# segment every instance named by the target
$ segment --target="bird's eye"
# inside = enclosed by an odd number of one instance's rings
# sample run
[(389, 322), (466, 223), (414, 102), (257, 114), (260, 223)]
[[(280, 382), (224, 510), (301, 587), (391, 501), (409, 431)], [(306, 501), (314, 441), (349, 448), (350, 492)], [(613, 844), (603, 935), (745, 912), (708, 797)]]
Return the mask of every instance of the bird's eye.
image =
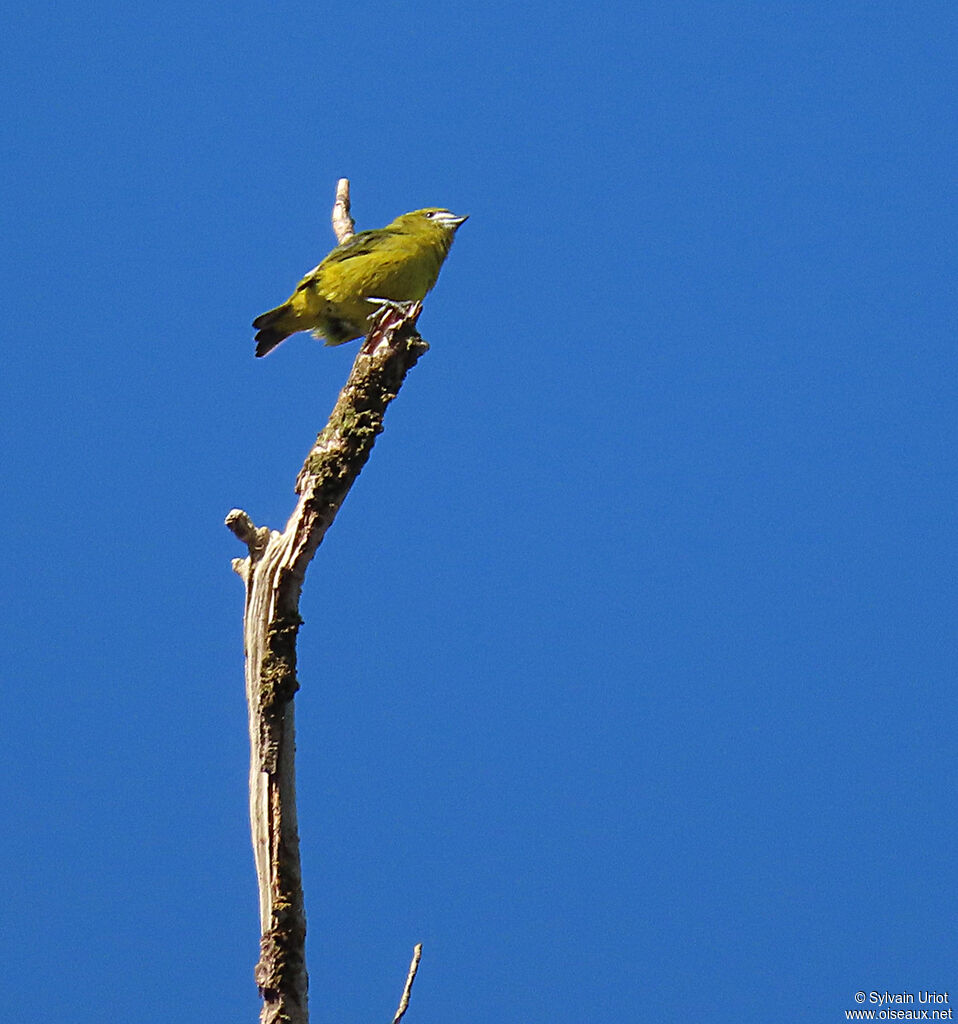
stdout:
[(426, 217), (430, 219), (434, 219), (436, 215), (436, 211), (431, 211), (426, 213)]

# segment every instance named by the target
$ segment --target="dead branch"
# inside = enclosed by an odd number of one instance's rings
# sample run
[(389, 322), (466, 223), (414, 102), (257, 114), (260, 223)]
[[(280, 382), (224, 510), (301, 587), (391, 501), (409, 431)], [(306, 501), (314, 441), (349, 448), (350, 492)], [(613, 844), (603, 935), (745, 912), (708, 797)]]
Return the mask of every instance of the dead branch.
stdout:
[(350, 213), (351, 208), (350, 201), (350, 188), (348, 179), (342, 177), (337, 184), (335, 200), (332, 211), (332, 224), (338, 243), (342, 243), (354, 234), (355, 225)]
[(414, 952), (408, 973), (402, 996), (396, 1013), (391, 1024), (399, 1024), (408, 1007), (413, 983), (417, 973), (422, 951), (422, 945), (421, 943), (414, 946)]
[[(306, 925), (302, 886), (295, 795), (295, 737), (293, 697), (299, 685), (296, 675), (296, 639), (300, 624), (299, 599), (307, 567), (353, 483), (369, 457), (389, 403), (396, 397), (407, 373), (429, 347), (415, 329), (421, 305), (416, 303), (379, 319), (359, 353), (327, 423), (309, 453), (296, 481), (297, 504), (282, 532), (255, 526), (245, 511), (233, 509), (226, 524), (248, 548), (248, 557), (233, 559), (233, 566), (246, 585), (244, 632), (251, 761), (249, 781), (251, 831), (259, 892), (262, 951), (254, 974), (263, 999), (261, 1024), (308, 1024), (308, 978), (305, 960)], [(333, 220), (350, 228), (348, 180), (339, 182)], [(415, 971), (412, 967), (400, 1011), (404, 1012)]]

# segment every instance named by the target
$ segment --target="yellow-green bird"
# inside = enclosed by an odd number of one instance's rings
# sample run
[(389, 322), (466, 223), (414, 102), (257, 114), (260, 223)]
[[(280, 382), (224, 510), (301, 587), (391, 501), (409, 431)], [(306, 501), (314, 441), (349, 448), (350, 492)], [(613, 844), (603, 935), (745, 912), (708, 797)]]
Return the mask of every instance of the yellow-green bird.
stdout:
[(377, 308), (376, 299), (404, 302), (421, 300), (434, 285), (458, 228), (467, 219), (442, 208), (427, 208), (403, 214), (384, 228), (357, 233), (332, 250), (321, 263), (305, 276), (284, 304), (257, 317), (254, 321), (257, 357), (264, 356), (294, 332), (309, 330), (328, 345), (338, 345), (366, 335), (369, 328), (368, 318)]

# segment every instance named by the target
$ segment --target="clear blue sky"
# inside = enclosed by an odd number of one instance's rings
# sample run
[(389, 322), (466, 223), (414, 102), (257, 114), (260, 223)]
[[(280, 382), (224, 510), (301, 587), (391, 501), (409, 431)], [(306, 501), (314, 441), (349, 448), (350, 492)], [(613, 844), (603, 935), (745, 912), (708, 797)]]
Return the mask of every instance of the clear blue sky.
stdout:
[(12, 1015), (44, 1024), (256, 1020), (257, 903), (246, 816), (247, 743), (242, 671), (242, 586), (228, 562), (242, 551), (221, 520), (236, 504), (272, 527), (286, 522), (296, 474), (348, 371), (356, 346), (327, 350), (303, 335), (255, 361), (249, 320), (281, 299), (333, 244), (328, 218), (336, 178), (350, 176), (359, 228), (429, 204), (470, 214), (419, 325), (432, 346), (388, 414), (386, 431), (310, 570), (302, 604), (299, 785), (314, 1020), (331, 1024), (392, 1018), (414, 941), (426, 944), (408, 1024), (485, 1020), (521, 1024), (839, 1022), (859, 991), (958, 990), (955, 879), (956, 594), (955, 49), (954, 3), (590, 3), (162, 5), (100, 2), (21, 6), (4, 42), (3, 283), (4, 673), (0, 949)]

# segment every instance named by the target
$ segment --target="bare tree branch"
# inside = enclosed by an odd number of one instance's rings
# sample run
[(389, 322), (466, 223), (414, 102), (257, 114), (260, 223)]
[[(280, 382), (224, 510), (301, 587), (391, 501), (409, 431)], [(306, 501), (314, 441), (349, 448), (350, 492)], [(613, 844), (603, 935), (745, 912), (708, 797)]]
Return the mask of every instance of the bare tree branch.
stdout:
[(421, 943), (414, 946), (414, 952), (399, 1006), (391, 1024), (399, 1024), (408, 1007), (413, 983), (417, 973), (422, 951), (422, 945)]
[(348, 178), (341, 178), (337, 184), (335, 200), (332, 212), (332, 226), (338, 242), (342, 243), (355, 233), (355, 225), (350, 213), (350, 187)]
[[(305, 960), (306, 925), (302, 886), (295, 795), (295, 734), (293, 697), (299, 685), (296, 675), (296, 638), (300, 624), (299, 599), (307, 567), (353, 483), (369, 457), (389, 403), (396, 397), (405, 377), (428, 347), (415, 328), (421, 304), (390, 308), (379, 317), (359, 353), (327, 423), (307, 457), (295, 485), (299, 500), (283, 532), (255, 526), (245, 511), (233, 509), (226, 524), (248, 548), (249, 556), (232, 560), (246, 587), (244, 630), (251, 758), (249, 782), (251, 829), (259, 892), (262, 949), (254, 975), (264, 1001), (261, 1024), (308, 1024), (308, 978)], [(348, 221), (348, 183), (344, 178), (337, 190), (337, 209), (341, 200)], [(413, 969), (403, 998), (407, 1004)]]

